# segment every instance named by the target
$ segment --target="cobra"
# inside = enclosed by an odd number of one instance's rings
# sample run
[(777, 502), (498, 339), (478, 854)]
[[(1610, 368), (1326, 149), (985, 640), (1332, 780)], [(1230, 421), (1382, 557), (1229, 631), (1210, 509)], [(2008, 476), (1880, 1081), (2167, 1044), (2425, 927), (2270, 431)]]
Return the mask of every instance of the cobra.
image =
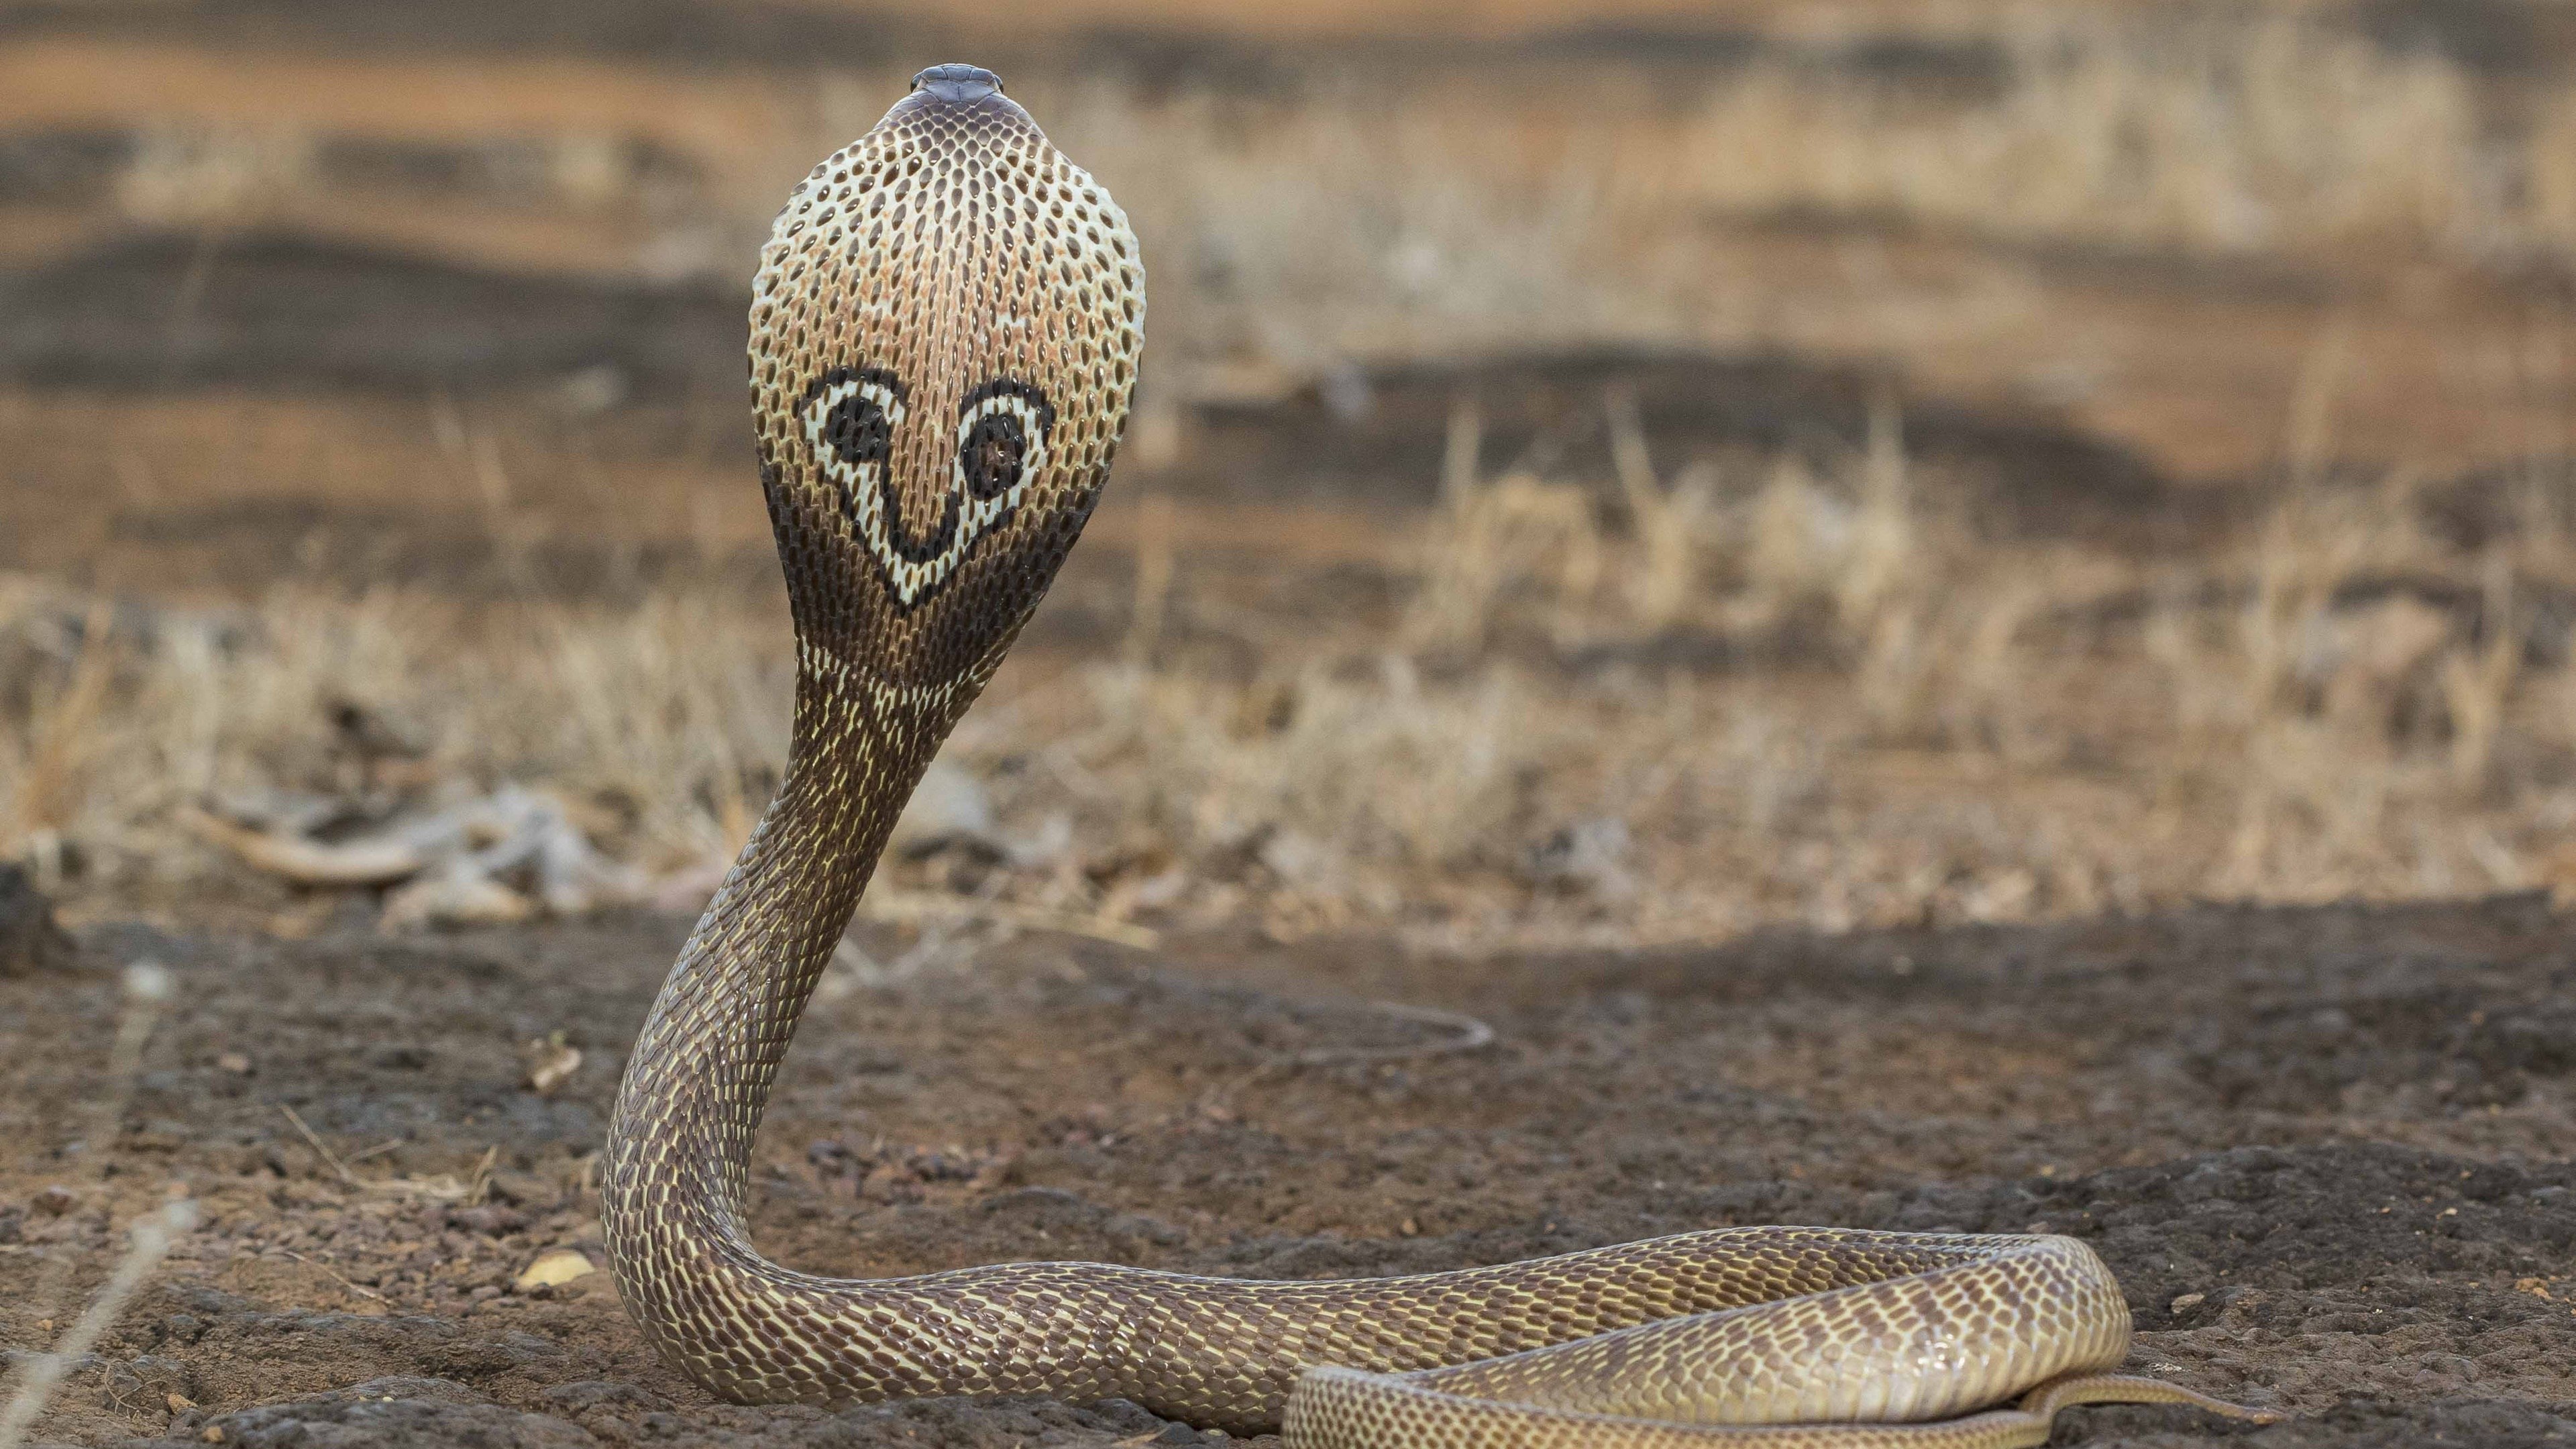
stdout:
[(1099, 498), (1127, 413), (1142, 341), (1144, 278), (1137, 241), (1108, 192), (1059, 153), (988, 71), (948, 64), (925, 71), (878, 125), (804, 178), (777, 219), (757, 276), (749, 352), (760, 474), (786, 577), (798, 650), (791, 752), (778, 792), (678, 957), (629, 1060), (607, 1141), (602, 1182), (604, 1239), (626, 1307), (660, 1353), (713, 1393), (739, 1401), (843, 1402), (940, 1395), (1124, 1396), (1163, 1416), (1243, 1434), (1283, 1426), (1290, 1445), (1545, 1445), (1998, 1446), (2044, 1442), (2056, 1407), (2082, 1401), (2176, 1401), (2248, 1415), (2162, 1382), (2114, 1375), (2131, 1339), (2125, 1300), (2095, 1253), (2068, 1237), (1912, 1234), (1788, 1227), (1714, 1230), (1448, 1274), (1355, 1281), (1229, 1281), (1083, 1262), (1016, 1263), (881, 1280), (829, 1280), (774, 1265), (751, 1246), (744, 1209), (753, 1139), (796, 1024), (912, 789), (1040, 601)]

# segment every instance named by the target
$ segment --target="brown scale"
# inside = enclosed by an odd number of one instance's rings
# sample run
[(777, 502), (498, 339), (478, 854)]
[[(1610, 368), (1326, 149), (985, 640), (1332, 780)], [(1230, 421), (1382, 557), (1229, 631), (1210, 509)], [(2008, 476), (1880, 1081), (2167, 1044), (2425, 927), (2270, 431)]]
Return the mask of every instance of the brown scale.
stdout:
[(2152, 1381), (2108, 1377), (2130, 1340), (2124, 1300), (2094, 1253), (2068, 1238), (1903, 1235), (1808, 1228), (1728, 1229), (1422, 1278), (1319, 1283), (1201, 1279), (1091, 1263), (1020, 1263), (893, 1280), (829, 1280), (778, 1267), (751, 1248), (742, 1217), (753, 1137), (796, 1023), (910, 791), (1038, 603), (1095, 504), (1126, 417), (1142, 338), (1143, 272), (1136, 241), (1109, 195), (1058, 152), (986, 71), (936, 67), (864, 137), (817, 167), (790, 196), (760, 257), (748, 351), (761, 476), (790, 593), (799, 652), (793, 741), (783, 784), (671, 971), (630, 1059), (608, 1137), (602, 1185), (604, 1236), (625, 1304), (660, 1352), (710, 1390), (736, 1400), (836, 1402), (959, 1393), (1129, 1398), (1167, 1416), (1244, 1433), (1285, 1424), (1291, 1444), (1683, 1444), (1722, 1424), (1802, 1424), (1727, 1444), (1993, 1446), (2044, 1441), (2056, 1406), (2092, 1399), (2209, 1402)]

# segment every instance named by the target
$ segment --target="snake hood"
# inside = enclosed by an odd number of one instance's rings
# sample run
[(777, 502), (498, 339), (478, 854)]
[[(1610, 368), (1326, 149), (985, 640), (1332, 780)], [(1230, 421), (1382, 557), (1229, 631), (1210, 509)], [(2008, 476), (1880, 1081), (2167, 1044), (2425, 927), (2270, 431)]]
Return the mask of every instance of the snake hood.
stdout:
[(1009, 638), (1043, 593), (1095, 504), (1126, 418), (1142, 342), (1144, 278), (1136, 236), (1108, 192), (1058, 151), (990, 71), (955, 63), (927, 69), (872, 130), (816, 167), (794, 190), (763, 249), (751, 317), (750, 363), (763, 480), (803, 640), (845, 668), (863, 654), (884, 685), (901, 690), (956, 678)]

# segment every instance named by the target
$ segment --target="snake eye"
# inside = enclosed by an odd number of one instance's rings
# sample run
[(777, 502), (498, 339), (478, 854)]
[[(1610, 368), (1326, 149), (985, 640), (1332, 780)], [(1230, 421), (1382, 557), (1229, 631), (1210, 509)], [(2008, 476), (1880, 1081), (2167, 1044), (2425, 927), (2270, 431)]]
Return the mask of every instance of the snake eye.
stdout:
[(976, 389), (962, 406), (958, 435), (957, 472), (970, 497), (982, 504), (1006, 498), (1016, 503), (1016, 491), (1043, 465), (1047, 438), (1054, 420), (1054, 409), (1039, 389), (1012, 379), (997, 379)]

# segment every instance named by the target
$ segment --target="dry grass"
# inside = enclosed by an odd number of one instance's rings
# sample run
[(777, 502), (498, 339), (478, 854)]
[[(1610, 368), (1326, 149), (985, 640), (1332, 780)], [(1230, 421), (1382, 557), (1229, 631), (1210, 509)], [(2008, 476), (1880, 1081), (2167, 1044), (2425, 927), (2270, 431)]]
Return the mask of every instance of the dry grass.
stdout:
[(2488, 249), (2528, 240), (2563, 248), (2576, 234), (2555, 228), (2545, 207), (2513, 205), (2499, 167), (2536, 176), (2551, 166), (2554, 137), (2492, 152), (2473, 83), (2435, 56), (2391, 54), (2365, 40), (2310, 21), (2259, 15), (2224, 19), (2030, 24), (2007, 34), (2009, 77), (1992, 103), (1937, 112), (1850, 85), (1761, 72), (1708, 100), (1680, 168), (1693, 195), (1728, 209), (1885, 216), (2013, 239), (2081, 240), (2228, 252), (2293, 251), (2365, 239), (2394, 241), (2411, 251)]
[[(2275, 519), (2189, 564), (1982, 538), (1918, 474), (1892, 401), (1848, 457), (1661, 457), (1624, 396), (1601, 399), (1613, 464), (1605, 477), (1485, 469), (1472, 405), (1452, 416), (1441, 507), (1420, 525), (1400, 618), (1316, 618), (1270, 636), (1251, 671), (1207, 669), (1171, 642), (1232, 605), (1148, 527), (1127, 646), (1064, 670), (1010, 673), (950, 752), (985, 784), (1003, 847), (904, 863), (908, 885), (977, 890), (1076, 918), (1401, 930), (1444, 943), (1715, 935), (1759, 924), (2014, 918), (2219, 894), (2296, 899), (2576, 883), (2551, 841), (2576, 814), (2576, 684), (2562, 636), (2576, 568), (2559, 473), (2506, 483), (2511, 525), (2471, 547), (2426, 527), (2427, 502), (2404, 472), (2358, 485), (2334, 472), (2332, 346), (2293, 410)], [(2320, 19), (2256, 9), (1983, 21), (2002, 61), (1987, 81), (1912, 82), (1788, 44), (1673, 93), (1489, 76), (1294, 76), (1279, 88), (1142, 94), (1101, 78), (1015, 77), (1014, 89), (1133, 212), (1154, 262), (1154, 353), (1137, 455), (1179, 445), (1178, 406), (1345, 375), (1351, 363), (1604, 341), (1706, 343), (1696, 312), (1728, 289), (1699, 248), (1712, 224), (1793, 216), (2020, 246), (2283, 258), (2301, 268), (2576, 266), (2576, 95), (2495, 92), (2437, 57), (2380, 50)], [(730, 851), (780, 770), (787, 692), (784, 620), (711, 582), (669, 588), (631, 609), (381, 590), (352, 597), (290, 578), (244, 610), (120, 609), (47, 579), (0, 580), (0, 847), (96, 902), (157, 882), (183, 892), (234, 869), (173, 828), (183, 806), (242, 792), (312, 791), (375, 813), (408, 793), (522, 780), (552, 789), (624, 859), (676, 871)], [(432, 55), (352, 70), (333, 86), (272, 84), (337, 64), (303, 56), (247, 72), (162, 53), (171, 68), (105, 207), (114, 223), (331, 229), (467, 252), (506, 233), (502, 262), (736, 277), (794, 167), (867, 126), (902, 86), (894, 71), (712, 79), (532, 68), (482, 78), (482, 111), (444, 100), (466, 61)], [(359, 117), (418, 114), (416, 142), (517, 157), (507, 196), (358, 197), (326, 162)], [(2513, 359), (2514, 385), (2564, 394), (2563, 357)], [(58, 107), (105, 104), (56, 76)], [(505, 486), (486, 520), (511, 550)], [(1004, 724), (1043, 717), (1044, 748)]]
[[(1087, 919), (1188, 926), (1390, 930), (1457, 950), (1542, 941), (1709, 937), (1755, 926), (2026, 918), (2215, 896), (2297, 900), (2576, 885), (2557, 839), (2576, 812), (2576, 682), (2555, 600), (2576, 596), (2564, 480), (2535, 472), (2486, 499), (2512, 526), (2470, 549), (2428, 530), (2426, 498), (2407, 480), (2290, 479), (2275, 517), (2201, 564), (2145, 563), (2097, 549), (1982, 541), (1922, 494), (1893, 403), (1879, 405), (1867, 444), (1836, 462), (1658, 461), (1613, 392), (1613, 477), (1479, 476), (1470, 410), (1455, 416), (1447, 506), (1422, 524), (1408, 604), (1390, 624), (1327, 616), (1275, 636), (1249, 677), (1157, 642), (1231, 606), (1183, 560), (1147, 561), (1130, 646), (1008, 673), (947, 753), (984, 789), (990, 838), (901, 862), (896, 881)], [(374, 811), (405, 795), (518, 780), (554, 790), (618, 855), (660, 871), (686, 870), (730, 851), (780, 770), (788, 688), (783, 620), (713, 586), (658, 592), (634, 609), (377, 593), (351, 600), (292, 585), (243, 614), (118, 613), (22, 580), (0, 638), (26, 665), (0, 725), (0, 851), (34, 858), (82, 901), (238, 878), (172, 827), (180, 806), (242, 792), (316, 791)]]
[(625, 611), (527, 606), (469, 608), (448, 597), (385, 591), (352, 600), (289, 585), (254, 610), (116, 617), (21, 580), (9, 632), (28, 685), (0, 732), (0, 848), (60, 875), (67, 846), (113, 878), (197, 870), (166, 829), (181, 805), (246, 793), (296, 791), (349, 799), (360, 810), (380, 810), (407, 789), (513, 778), (541, 779), (583, 806), (583, 822), (618, 837), (630, 853), (657, 863), (727, 851), (741, 839), (782, 762), (789, 676), (773, 620), (711, 595), (656, 595)]

